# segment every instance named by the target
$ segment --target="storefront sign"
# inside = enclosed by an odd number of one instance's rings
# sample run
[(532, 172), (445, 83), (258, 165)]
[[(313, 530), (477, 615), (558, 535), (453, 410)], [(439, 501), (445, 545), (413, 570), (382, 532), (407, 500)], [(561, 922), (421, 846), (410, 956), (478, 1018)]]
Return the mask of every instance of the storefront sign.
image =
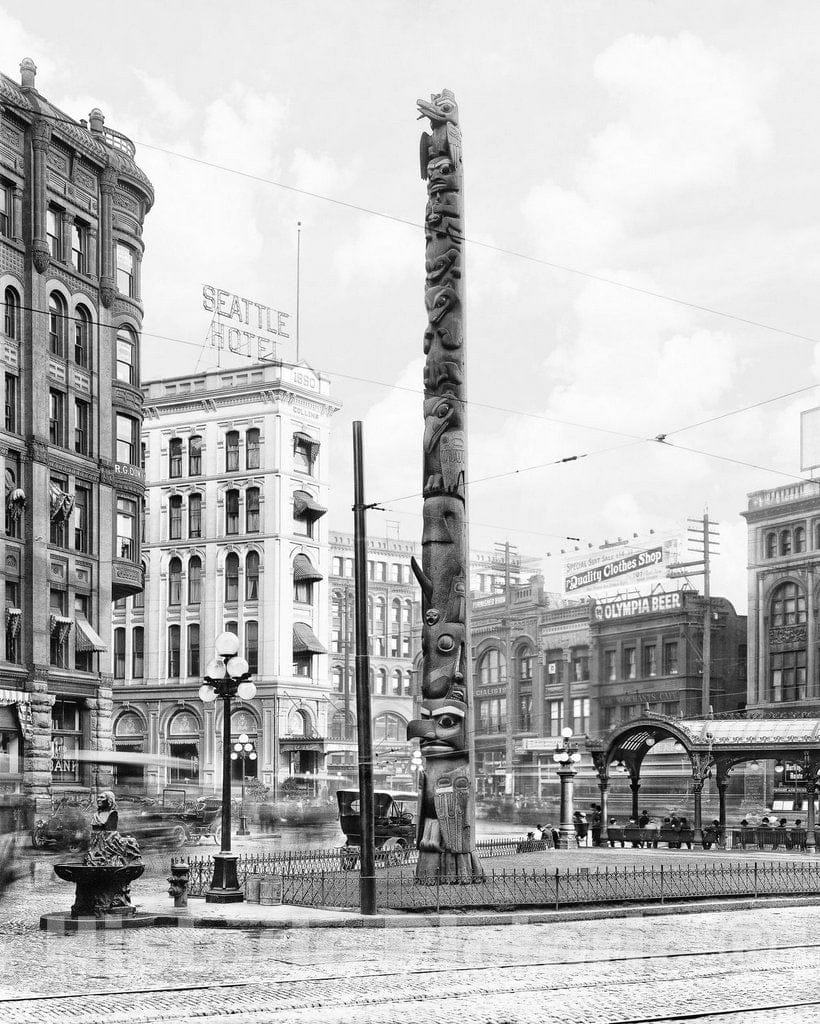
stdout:
[(595, 619), (599, 621), (605, 621), (616, 620), (635, 616), (659, 613), (678, 610), (683, 606), (680, 592), (671, 592), (621, 600), (595, 602), (593, 612)]
[(288, 322), (290, 314), (248, 299), (212, 285), (207, 284), (202, 286), (202, 305), (206, 311), (215, 315), (209, 334), (210, 346), (219, 349), (225, 349), (253, 360), (269, 361), (278, 359), (280, 339), (289, 339)]

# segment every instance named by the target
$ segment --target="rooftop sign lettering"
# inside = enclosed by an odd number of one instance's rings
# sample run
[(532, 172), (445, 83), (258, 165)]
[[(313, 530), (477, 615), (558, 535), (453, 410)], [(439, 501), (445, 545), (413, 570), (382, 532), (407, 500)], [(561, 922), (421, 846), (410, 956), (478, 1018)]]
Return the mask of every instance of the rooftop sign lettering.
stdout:
[(289, 339), (288, 326), (289, 314), (209, 284), (202, 285), (202, 305), (206, 311), (215, 315), (209, 333), (210, 346), (220, 349), (227, 347), (230, 351), (253, 360), (272, 361), (278, 359), (279, 339)]
[(594, 604), (594, 618), (600, 621), (607, 621), (642, 615), (678, 610), (682, 605), (680, 592), (671, 592), (627, 599), (604, 602), (600, 601)]

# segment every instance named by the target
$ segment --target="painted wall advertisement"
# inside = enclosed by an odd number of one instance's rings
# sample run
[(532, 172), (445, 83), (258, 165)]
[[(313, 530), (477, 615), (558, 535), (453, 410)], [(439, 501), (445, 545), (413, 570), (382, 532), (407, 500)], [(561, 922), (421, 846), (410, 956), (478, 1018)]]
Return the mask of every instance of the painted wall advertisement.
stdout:
[(636, 540), (602, 548), (566, 553), (563, 564), (563, 590), (566, 595), (632, 589), (641, 582), (667, 578), (669, 566), (678, 561), (679, 540), (676, 536), (658, 537), (653, 536), (648, 539)]

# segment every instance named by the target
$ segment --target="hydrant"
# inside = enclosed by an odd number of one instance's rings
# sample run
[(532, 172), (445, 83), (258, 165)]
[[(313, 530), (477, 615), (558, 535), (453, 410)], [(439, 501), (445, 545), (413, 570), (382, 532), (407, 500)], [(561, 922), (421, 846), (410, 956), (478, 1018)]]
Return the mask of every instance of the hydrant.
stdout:
[(183, 860), (172, 860), (171, 865), (171, 874), (168, 878), (170, 885), (168, 894), (174, 898), (174, 908), (184, 908), (188, 906), (189, 864)]

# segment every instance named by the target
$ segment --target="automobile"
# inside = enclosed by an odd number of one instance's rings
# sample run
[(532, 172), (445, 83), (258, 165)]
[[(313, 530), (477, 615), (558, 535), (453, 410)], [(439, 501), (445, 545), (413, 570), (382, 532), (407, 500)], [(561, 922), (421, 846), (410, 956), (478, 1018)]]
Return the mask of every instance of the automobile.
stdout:
[[(142, 848), (179, 848), (189, 841), (189, 832), (179, 815), (171, 815), (164, 812), (163, 808), (149, 801), (141, 802), (127, 801), (118, 806), (118, 831), (123, 835), (133, 836)], [(91, 821), (94, 811), (94, 807), (65, 800), (57, 804), (52, 815), (36, 821), (31, 833), (32, 846), (36, 849), (66, 850), (73, 853), (88, 849), (91, 839)]]
[(88, 848), (91, 830), (90, 825), (92, 812), (90, 808), (67, 800), (61, 800), (56, 805), (52, 814), (46, 818), (37, 818), (31, 832), (32, 846), (36, 849), (55, 849), (73, 852)]
[[(134, 817), (131, 811), (127, 816), (128, 826), (139, 840), (138, 831), (150, 828), (149, 821), (159, 834), (164, 834), (168, 839), (168, 844), (177, 847), (184, 845), (198, 845), (203, 839), (212, 838), (218, 845), (221, 839), (221, 817), (222, 801), (217, 798), (191, 798), (185, 789), (178, 787), (167, 787), (163, 790), (161, 802), (153, 801), (146, 805)], [(123, 832), (121, 812), (119, 830)]]
[[(392, 866), (405, 863), (411, 850), (415, 847), (415, 811), (418, 801), (418, 795), (414, 793), (393, 793), (385, 791), (375, 791), (373, 795), (374, 813), (374, 838), (376, 850), (376, 863), (385, 866)], [(354, 870), (359, 863), (361, 842), (360, 807), (360, 794), (358, 790), (339, 790), (336, 795), (339, 811), (340, 826), (347, 840), (341, 850), (341, 865), (344, 870)]]

